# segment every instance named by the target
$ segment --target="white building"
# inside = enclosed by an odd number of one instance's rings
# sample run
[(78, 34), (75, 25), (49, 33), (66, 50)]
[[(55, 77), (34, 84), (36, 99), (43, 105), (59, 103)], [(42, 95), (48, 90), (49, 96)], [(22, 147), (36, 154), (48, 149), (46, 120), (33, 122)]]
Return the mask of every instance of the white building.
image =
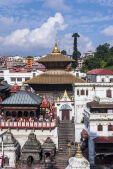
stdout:
[(113, 82), (113, 71), (112, 71), (105, 69), (94, 69), (92, 70), (87, 72), (87, 79), (86, 77), (87, 81), (87, 82), (102, 83), (104, 82), (107, 83)]
[(110, 151), (110, 147), (112, 147), (113, 143), (113, 121), (112, 123), (113, 115), (113, 98), (112, 100), (113, 94), (113, 83), (83, 83), (79, 84), (76, 84), (75, 87), (75, 141), (78, 142), (80, 141), (81, 137), (82, 130), (84, 129), (87, 131), (88, 135), (89, 152), (89, 156), (90, 164), (95, 164), (95, 159), (97, 164), (98, 162), (101, 158), (105, 158), (102, 156), (106, 156), (109, 154), (113, 155), (112, 154), (112, 148)]
[(91, 164), (96, 164), (94, 163), (100, 164), (104, 162), (105, 160), (105, 164), (110, 164), (110, 160), (112, 160), (113, 152), (112, 145), (113, 147), (113, 120), (112, 122), (113, 116), (113, 99), (111, 98), (107, 99), (104, 99), (100, 101), (94, 101), (90, 102), (87, 104), (87, 108), (85, 111), (84, 118), (85, 126), (89, 136), (89, 142), (88, 140), (89, 146), (89, 159)]
[(4, 80), (7, 81), (8, 84), (13, 85), (15, 84), (15, 81), (20, 87), (22, 85), (24, 81), (29, 80), (29, 79), (38, 75), (41, 73), (42, 73), (42, 71), (36, 70), (30, 71), (24, 70), (20, 70), (16, 69), (18, 70), (2, 70), (2, 77), (4, 77)]
[(71, 73), (78, 77), (83, 78), (81, 79), (86, 79), (86, 73), (82, 72), (79, 70), (73, 70), (75, 71), (71, 71)]
[(22, 58), (24, 57), (20, 56), (16, 55), (18, 56), (9, 56), (7, 57), (7, 61), (12, 61), (20, 59), (24, 59)]

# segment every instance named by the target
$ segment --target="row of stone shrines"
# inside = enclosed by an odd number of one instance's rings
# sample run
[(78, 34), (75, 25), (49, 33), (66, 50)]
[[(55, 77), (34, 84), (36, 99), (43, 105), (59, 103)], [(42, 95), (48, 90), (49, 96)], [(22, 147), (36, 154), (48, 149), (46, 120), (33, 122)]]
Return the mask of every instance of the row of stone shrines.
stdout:
[(32, 132), (29, 134), (28, 139), (22, 148), (22, 150), (20, 146), (20, 145), (16, 139), (14, 137), (10, 130), (6, 131), (8, 132), (5, 132), (2, 138), (4, 139), (2, 141), (1, 139), (0, 148), (0, 152), (2, 155), (2, 156), (0, 159), (1, 160), (0, 165), (2, 162), (3, 158), (2, 158), (4, 155), (4, 165), (5, 167), (9, 166), (13, 168), (15, 168), (18, 161), (21, 159), (21, 162), (23, 166), (28, 165), (28, 166), (35, 165), (39, 165), (40, 163), (46, 165), (54, 164), (54, 159), (56, 151), (56, 147), (54, 143), (53, 142), (50, 137), (47, 138), (43, 144), (43, 145), (36, 139), (36, 135)]

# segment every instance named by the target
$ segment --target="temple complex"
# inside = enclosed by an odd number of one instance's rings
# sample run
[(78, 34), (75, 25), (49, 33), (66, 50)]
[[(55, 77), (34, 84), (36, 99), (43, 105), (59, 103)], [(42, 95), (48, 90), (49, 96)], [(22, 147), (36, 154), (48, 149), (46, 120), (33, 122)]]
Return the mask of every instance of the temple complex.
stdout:
[(38, 62), (38, 63), (42, 64), (46, 67), (47, 71), (33, 78), (26, 81), (25, 80), (25, 84), (29, 84), (35, 91), (36, 93), (37, 91), (40, 95), (41, 96), (45, 95), (46, 98), (52, 103), (57, 100), (57, 98), (62, 96), (65, 90), (67, 90), (69, 95), (69, 96), (73, 96), (73, 88), (72, 84), (81, 82), (81, 83), (85, 81), (81, 79), (70, 73), (65, 70), (68, 65), (74, 61), (73, 59), (60, 53), (60, 52), (56, 43), (54, 48), (51, 54), (48, 55), (39, 59)]

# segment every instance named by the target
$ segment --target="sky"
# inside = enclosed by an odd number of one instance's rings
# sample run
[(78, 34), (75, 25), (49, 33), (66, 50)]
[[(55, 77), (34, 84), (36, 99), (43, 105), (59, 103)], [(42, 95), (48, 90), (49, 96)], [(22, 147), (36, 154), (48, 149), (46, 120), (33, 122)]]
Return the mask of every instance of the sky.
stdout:
[(109, 43), (113, 46), (113, 0), (0, 0), (0, 56), (7, 55), (16, 55), (29, 56), (27, 55), (34, 56), (45, 55), (51, 52), (53, 48), (56, 40), (61, 51), (62, 49), (66, 50), (68, 54), (72, 54), (73, 50), (73, 39), (72, 37), (73, 33), (77, 33), (81, 36), (78, 39), (78, 49), (82, 54), (82, 55), (86, 52), (90, 50), (95, 51), (96, 47), (100, 44)]

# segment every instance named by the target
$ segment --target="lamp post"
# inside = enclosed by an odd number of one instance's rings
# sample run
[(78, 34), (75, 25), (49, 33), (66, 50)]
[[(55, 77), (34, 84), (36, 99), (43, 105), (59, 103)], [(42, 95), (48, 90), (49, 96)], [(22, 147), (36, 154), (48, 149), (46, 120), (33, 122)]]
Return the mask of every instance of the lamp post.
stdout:
[(68, 145), (69, 149), (69, 157), (70, 159), (71, 152), (70, 151), (71, 147), (71, 143), (69, 141)]

